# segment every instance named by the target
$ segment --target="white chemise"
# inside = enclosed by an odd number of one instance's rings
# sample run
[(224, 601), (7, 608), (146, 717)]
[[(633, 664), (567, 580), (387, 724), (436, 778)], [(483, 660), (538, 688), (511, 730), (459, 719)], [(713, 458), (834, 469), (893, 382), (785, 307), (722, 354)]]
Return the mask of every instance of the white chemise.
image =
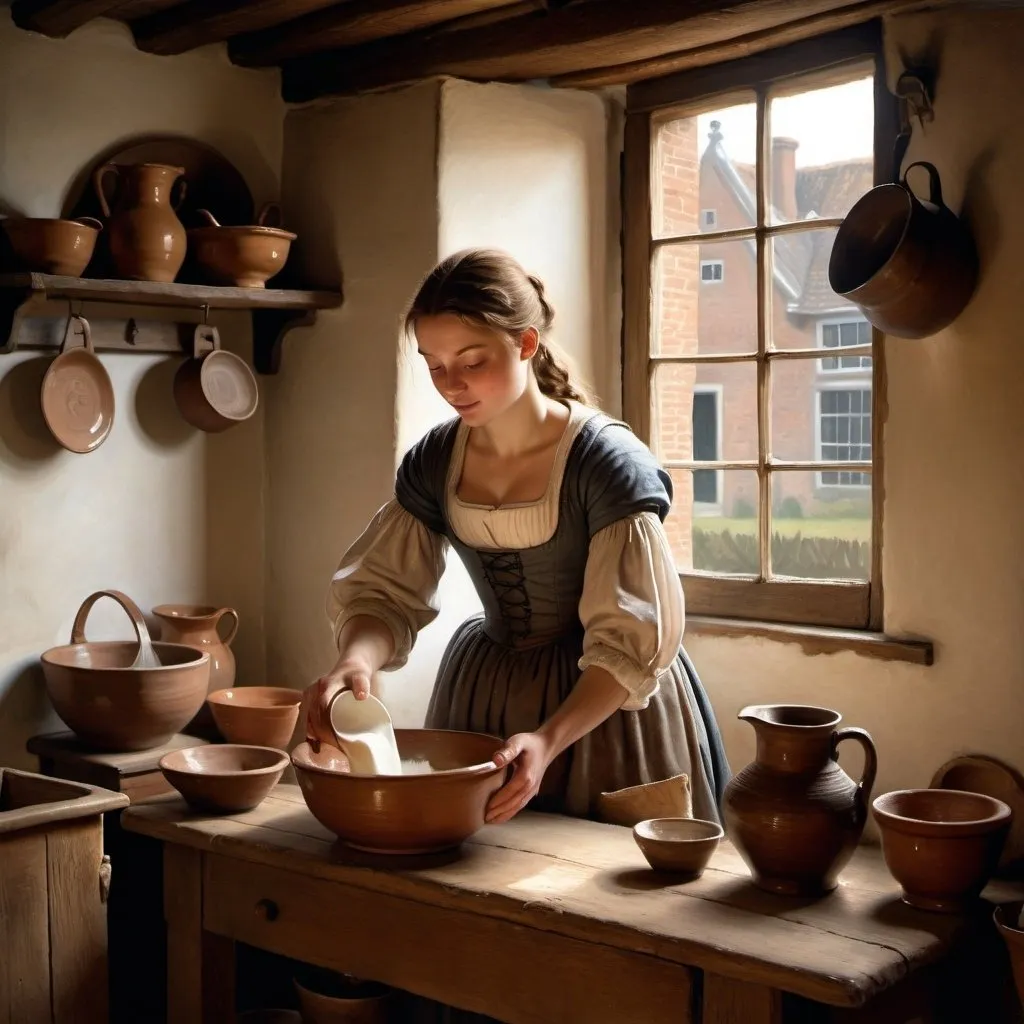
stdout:
[[(657, 514), (644, 512), (627, 516), (596, 533), (591, 539), (579, 610), (584, 636), (580, 670), (592, 664), (604, 668), (627, 692), (622, 710), (641, 710), (657, 690), (660, 676), (671, 666), (681, 646), (685, 618), (683, 593), (665, 532)], [(394, 636), (395, 653), (385, 672), (405, 664), (418, 632), (437, 616), (436, 593), (449, 545), (447, 539), (429, 529), (393, 499), (383, 506), (343, 557), (329, 587), (326, 609), (337, 641), (343, 625), (356, 615), (373, 615), (385, 622)], [(495, 507), (470, 504), (457, 497), (469, 428), (459, 424), (447, 479), (446, 512), (452, 531), (468, 546), (480, 550), (517, 550), (545, 543), (556, 532), (561, 482), (573, 440), (595, 410), (570, 401), (570, 417), (558, 447), (546, 491), (538, 500)]]

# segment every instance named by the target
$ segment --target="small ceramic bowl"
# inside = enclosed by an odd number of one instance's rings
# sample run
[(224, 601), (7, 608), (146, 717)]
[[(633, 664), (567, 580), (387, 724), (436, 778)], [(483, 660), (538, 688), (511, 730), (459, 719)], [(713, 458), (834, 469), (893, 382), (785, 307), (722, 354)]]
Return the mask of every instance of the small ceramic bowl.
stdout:
[(649, 819), (637, 823), (633, 829), (633, 836), (643, 855), (654, 870), (683, 875), (689, 878), (698, 878), (703, 872), (724, 834), (722, 827), (717, 823), (699, 819), (667, 817)]
[(278, 782), (288, 764), (288, 755), (279, 750), (266, 747), (229, 744), (209, 744), (170, 752), (160, 759), (159, 766), (164, 776), (192, 808), (200, 811), (230, 813), (250, 810), (262, 802)]
[(953, 913), (964, 912), (977, 899), (996, 867), (1012, 821), (1012, 810), (1003, 801), (978, 793), (946, 789), (908, 789), (882, 794), (873, 801), (873, 812), (880, 831), (883, 855), (890, 872), (902, 888), (903, 901), (921, 909)]
[(1022, 901), (998, 904), (993, 913), (993, 920), (1000, 935), (1006, 946), (1009, 956), (1016, 989), (1019, 999), (1024, 1003), (1024, 930), (1021, 926)]
[(249, 686), (216, 690), (208, 695), (207, 702), (217, 727), (224, 739), (230, 743), (268, 747), (284, 750), (289, 749), (297, 722), (302, 699), (301, 691), (285, 687)]

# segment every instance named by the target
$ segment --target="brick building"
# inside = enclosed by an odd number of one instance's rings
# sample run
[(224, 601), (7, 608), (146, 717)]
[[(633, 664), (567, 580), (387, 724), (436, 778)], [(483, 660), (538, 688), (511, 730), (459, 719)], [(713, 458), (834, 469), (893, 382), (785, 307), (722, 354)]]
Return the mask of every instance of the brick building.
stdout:
[[(830, 353), (819, 359), (778, 360), (773, 363), (771, 397), (771, 451), (777, 459), (842, 461), (870, 459), (871, 358), (841, 355), (842, 347), (871, 342), (870, 328), (859, 312), (829, 289), (827, 269), (835, 229), (812, 230), (815, 217), (841, 217), (872, 184), (871, 159), (797, 168), (795, 139), (773, 138), (768, 176), (772, 202), (771, 223), (809, 221), (808, 229), (782, 234), (772, 239), (771, 344), (777, 348), (820, 348)], [(756, 350), (756, 255), (754, 239), (662, 245), (654, 268), (653, 355), (750, 353)], [(665, 459), (744, 460), (757, 459), (757, 391), (755, 362), (659, 365), (653, 385), (653, 432), (659, 455)], [(705, 149), (699, 155), (697, 117), (667, 121), (659, 130), (653, 189), (655, 237), (752, 227), (755, 221), (754, 167), (731, 160), (718, 122), (713, 120)], [(743, 519), (756, 514), (757, 480), (753, 470), (676, 472), (677, 500), (669, 531), (680, 564), (689, 565), (691, 515)], [(868, 514), (871, 482), (863, 473), (809, 472), (773, 474), (773, 510), (777, 518), (831, 515), (841, 506), (849, 514)]]

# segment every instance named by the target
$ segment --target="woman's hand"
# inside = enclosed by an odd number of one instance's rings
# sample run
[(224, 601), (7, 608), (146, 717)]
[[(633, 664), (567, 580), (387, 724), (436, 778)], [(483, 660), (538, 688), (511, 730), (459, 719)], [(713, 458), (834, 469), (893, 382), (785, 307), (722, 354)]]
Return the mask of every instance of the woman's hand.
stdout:
[(538, 792), (544, 775), (556, 752), (546, 738), (538, 732), (514, 734), (494, 756), (493, 760), (500, 768), (511, 763), (514, 770), (509, 781), (490, 798), (484, 819), (488, 823), (499, 823), (511, 820)]
[(330, 671), (305, 689), (303, 696), (302, 713), (305, 721), (306, 739), (314, 753), (319, 751), (321, 741), (333, 746), (336, 742), (329, 718), (329, 706), (334, 697), (343, 690), (350, 689), (359, 701), (369, 696), (372, 667), (363, 659), (346, 655), (342, 657)]

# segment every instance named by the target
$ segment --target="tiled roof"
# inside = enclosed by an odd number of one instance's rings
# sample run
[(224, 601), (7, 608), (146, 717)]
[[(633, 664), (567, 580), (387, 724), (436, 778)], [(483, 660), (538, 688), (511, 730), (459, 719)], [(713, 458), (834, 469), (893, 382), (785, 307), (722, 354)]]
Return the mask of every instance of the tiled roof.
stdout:
[[(778, 237), (773, 248), (775, 281), (787, 299), (787, 309), (793, 313), (818, 314), (856, 308), (833, 293), (828, 283), (828, 266), (834, 234), (832, 230), (789, 233)], [(796, 169), (796, 207), (799, 218), (843, 217), (860, 196), (871, 188), (873, 183), (872, 160), (866, 158)], [(753, 165), (733, 162), (723, 147), (721, 137), (715, 133), (703, 156), (710, 161), (739, 204), (753, 220), (755, 204), (755, 173)], [(783, 219), (777, 214), (773, 220)]]

